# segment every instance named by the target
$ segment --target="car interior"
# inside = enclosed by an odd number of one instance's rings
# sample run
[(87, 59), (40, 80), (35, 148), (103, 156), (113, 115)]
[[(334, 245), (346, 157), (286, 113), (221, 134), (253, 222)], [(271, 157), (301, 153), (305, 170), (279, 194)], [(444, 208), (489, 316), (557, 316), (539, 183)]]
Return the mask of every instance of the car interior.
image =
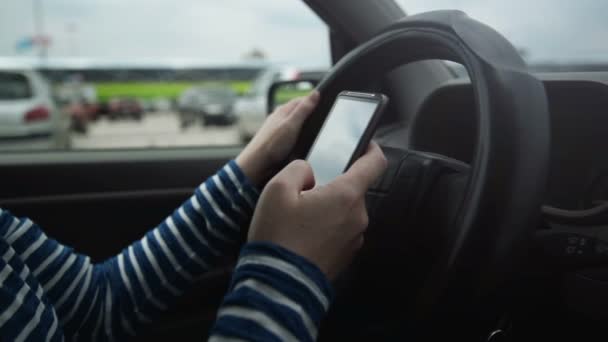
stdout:
[[(515, 50), (498, 32), (457, 12), (449, 11), (409, 17), (394, 1), (308, 0), (302, 1), (328, 26), (333, 66), (317, 85), (325, 96), (306, 125), (293, 156), (301, 159), (321, 125), (335, 94), (343, 89), (382, 92), (392, 99), (375, 137), (389, 160), (388, 170), (367, 195), (370, 222), (365, 245), (351, 267), (335, 283), (336, 301), (322, 325), (319, 340), (429, 340), (463, 338), (470, 341), (585, 340), (608, 333), (608, 169), (608, 154), (604, 148), (608, 124), (608, 72), (530, 73)], [(83, 151), (5, 152), (0, 159), (0, 206), (19, 216), (32, 217), (48, 235), (99, 261), (114, 255), (156, 225), (192, 193), (193, 189), (239, 153), (239, 146)], [(223, 261), (223, 266), (201, 278), (159, 321), (143, 330), (136, 340), (169, 339), (194, 342), (207, 336), (230, 279), (236, 255)], [(457, 77), (442, 60), (450, 60), (464, 65), (470, 77)]]

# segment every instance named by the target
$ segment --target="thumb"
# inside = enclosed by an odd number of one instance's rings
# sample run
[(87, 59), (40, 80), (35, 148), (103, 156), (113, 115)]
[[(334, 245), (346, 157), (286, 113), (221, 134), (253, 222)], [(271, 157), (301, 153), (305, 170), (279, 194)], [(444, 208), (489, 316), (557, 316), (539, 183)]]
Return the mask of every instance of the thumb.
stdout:
[(345, 181), (350, 183), (352, 187), (362, 194), (364, 194), (373, 183), (380, 177), (387, 167), (387, 161), (380, 147), (375, 142), (371, 142), (366, 153), (353, 163), (347, 172), (340, 176), (336, 181)]
[(315, 184), (314, 174), (309, 163), (303, 160), (295, 160), (290, 163), (271, 180), (271, 183), (278, 183), (288, 189), (299, 193), (313, 188)]

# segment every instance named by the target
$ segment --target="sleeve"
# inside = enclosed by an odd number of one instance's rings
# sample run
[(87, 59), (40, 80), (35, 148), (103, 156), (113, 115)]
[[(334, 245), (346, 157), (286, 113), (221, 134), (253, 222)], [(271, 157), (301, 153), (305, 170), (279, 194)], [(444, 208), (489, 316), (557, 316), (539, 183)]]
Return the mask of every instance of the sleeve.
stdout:
[(327, 311), (333, 296), (331, 286), (325, 276), (317, 267), (298, 255), (270, 243), (257, 242), (248, 244), (243, 249), (228, 292), (218, 313), (217, 320), (209, 338), (210, 341), (315, 341), (320, 323)]
[(46, 296), (55, 309), (64, 333), (76, 340), (90, 340), (97, 338), (104, 340), (124, 339), (135, 334), (138, 327), (150, 322), (190, 286), (192, 282), (215, 265), (226, 252), (237, 248), (241, 227), (247, 226), (259, 195), (235, 162), (231, 161), (216, 174), (200, 185), (192, 196), (157, 227), (113, 258), (97, 264), (91, 263), (90, 258), (76, 253), (71, 249), (47, 237), (38, 226), (28, 219), (17, 219), (5, 211), (0, 211), (0, 234), (15, 250), (42, 287)]

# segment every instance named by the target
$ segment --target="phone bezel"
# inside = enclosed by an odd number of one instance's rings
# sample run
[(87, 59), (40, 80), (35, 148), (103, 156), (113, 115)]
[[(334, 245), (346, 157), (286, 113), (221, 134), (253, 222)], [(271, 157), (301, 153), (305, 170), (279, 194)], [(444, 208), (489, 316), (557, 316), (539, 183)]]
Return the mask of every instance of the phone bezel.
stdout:
[(387, 96), (380, 93), (369, 93), (347, 90), (339, 93), (332, 105), (315, 139), (306, 155), (306, 159), (307, 161), (314, 150), (319, 138), (325, 127), (338, 101), (342, 98), (365, 102), (371, 102), (377, 105), (372, 116), (358, 142), (345, 167), (342, 171), (342, 173), (346, 172), (350, 167), (360, 156), (364, 154), (375, 132), (381, 117), (384, 112), (389, 100)]

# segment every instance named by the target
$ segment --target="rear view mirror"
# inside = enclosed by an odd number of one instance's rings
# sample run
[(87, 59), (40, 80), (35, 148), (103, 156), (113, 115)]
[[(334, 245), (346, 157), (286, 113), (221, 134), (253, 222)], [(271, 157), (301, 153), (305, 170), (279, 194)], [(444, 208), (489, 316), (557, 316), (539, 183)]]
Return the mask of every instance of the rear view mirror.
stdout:
[(273, 83), (269, 90), (268, 97), (268, 105), (269, 113), (273, 112), (275, 108), (295, 98), (307, 95), (312, 91), (319, 82), (319, 80), (308, 79), (304, 80), (282, 81)]

